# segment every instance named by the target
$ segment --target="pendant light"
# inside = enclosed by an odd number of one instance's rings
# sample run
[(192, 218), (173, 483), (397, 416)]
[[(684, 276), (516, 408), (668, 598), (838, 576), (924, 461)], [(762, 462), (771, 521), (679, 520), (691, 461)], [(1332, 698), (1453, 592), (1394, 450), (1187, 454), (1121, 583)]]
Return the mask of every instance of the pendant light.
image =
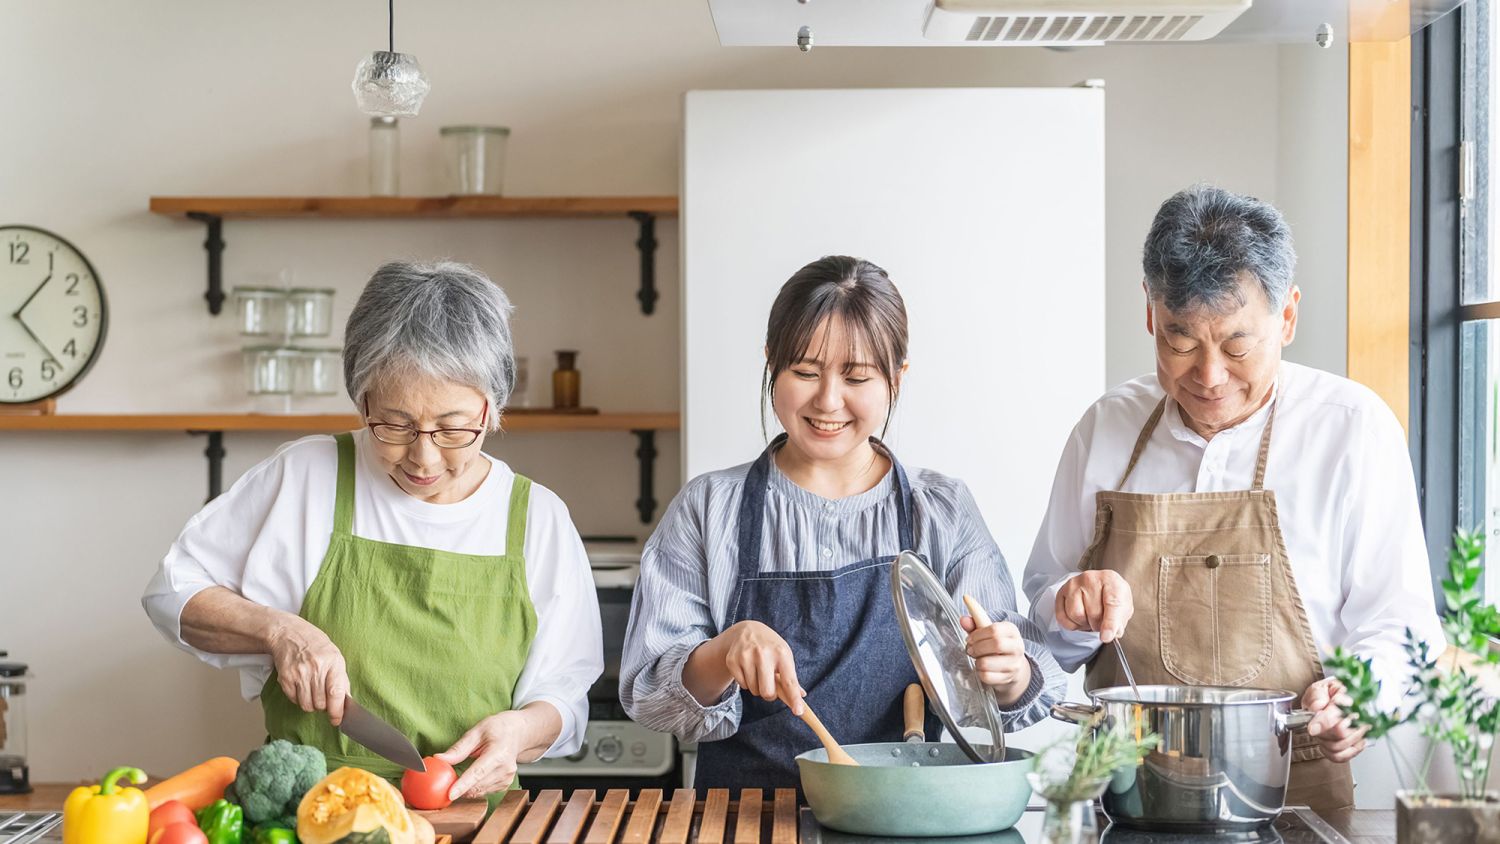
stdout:
[(373, 116), (412, 117), (417, 115), (430, 86), (415, 56), (394, 52), (394, 0), (388, 0), (388, 50), (374, 52), (358, 64), (352, 86), (356, 101), (361, 111)]

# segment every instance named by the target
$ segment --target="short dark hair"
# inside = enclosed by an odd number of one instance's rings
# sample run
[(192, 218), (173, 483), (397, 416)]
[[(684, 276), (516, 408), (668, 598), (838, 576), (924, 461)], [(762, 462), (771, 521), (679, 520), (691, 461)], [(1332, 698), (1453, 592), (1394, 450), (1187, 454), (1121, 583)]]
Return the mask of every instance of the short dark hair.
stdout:
[[(884, 269), (868, 261), (848, 256), (826, 256), (799, 269), (782, 287), (771, 308), (766, 333), (766, 361), (762, 389), (764, 400), (774, 402), (774, 382), (781, 373), (804, 357), (820, 324), (838, 318), (850, 338), (852, 363), (854, 346), (861, 343), (874, 360), (864, 361), (875, 367), (885, 378), (893, 407), (897, 398), (897, 375), (907, 358), (908, 326), (904, 301)], [(766, 424), (762, 406), (762, 428)]]
[(1269, 203), (1209, 185), (1196, 185), (1172, 196), (1161, 205), (1144, 244), (1143, 255), (1144, 276), (1151, 297), (1175, 314), (1202, 306), (1221, 312), (1244, 307), (1245, 301), (1240, 285), (1242, 274), (1248, 273), (1258, 281), (1273, 311), (1282, 307), (1292, 284), (1296, 259), (1291, 230), (1281, 213)]

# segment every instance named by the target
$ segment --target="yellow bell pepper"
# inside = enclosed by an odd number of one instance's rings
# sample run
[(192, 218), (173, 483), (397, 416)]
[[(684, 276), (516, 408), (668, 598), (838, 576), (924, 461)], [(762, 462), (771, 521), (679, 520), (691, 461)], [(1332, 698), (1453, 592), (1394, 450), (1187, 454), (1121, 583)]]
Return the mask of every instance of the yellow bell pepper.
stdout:
[(117, 788), (116, 781), (123, 777), (136, 784), (143, 783), (147, 777), (141, 769), (122, 767), (110, 771), (99, 785), (80, 787), (73, 790), (65, 802), (63, 816), (63, 844), (145, 844), (149, 825), (149, 805), (143, 791), (130, 787)]

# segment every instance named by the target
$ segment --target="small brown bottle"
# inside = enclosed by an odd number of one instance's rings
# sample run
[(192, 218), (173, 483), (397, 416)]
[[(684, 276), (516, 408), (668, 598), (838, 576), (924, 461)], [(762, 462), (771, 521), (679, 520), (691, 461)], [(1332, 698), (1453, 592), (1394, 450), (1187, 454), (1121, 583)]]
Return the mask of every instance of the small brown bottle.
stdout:
[(557, 368), (553, 374), (553, 407), (559, 409), (570, 409), (579, 407), (580, 399), (580, 372), (574, 367), (578, 352), (573, 350), (560, 350), (556, 352), (558, 363)]

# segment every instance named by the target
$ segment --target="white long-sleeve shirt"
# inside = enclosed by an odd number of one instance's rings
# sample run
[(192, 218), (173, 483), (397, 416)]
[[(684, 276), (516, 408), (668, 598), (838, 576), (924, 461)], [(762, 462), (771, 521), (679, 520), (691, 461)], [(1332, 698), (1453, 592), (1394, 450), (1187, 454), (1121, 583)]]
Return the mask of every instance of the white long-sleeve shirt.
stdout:
[[(214, 667), (239, 669), (242, 693), (248, 701), (257, 698), (273, 670), (270, 655), (205, 653), (181, 640), (180, 612), (190, 599), (204, 588), (223, 585), (255, 603), (296, 614), (320, 569), (333, 531), (337, 465), (336, 441), (323, 434), (286, 443), (193, 517), (173, 544), (146, 589), (142, 602), (155, 627), (171, 642)], [(549, 489), (532, 483), (524, 546), (526, 579), (539, 624), (512, 700), (516, 709), (536, 701), (550, 702), (562, 718), (562, 730), (546, 756), (566, 755), (579, 749), (588, 712), (587, 691), (603, 670), (601, 622), (594, 585), (583, 544), (563, 502)], [(367, 430), (353, 434), (357, 453), (353, 533), (366, 539), (468, 554), (497, 556), (505, 553), (509, 500), (515, 472), (492, 456), (489, 474), (476, 491), (462, 501), (449, 504), (426, 503), (401, 491), (371, 457)]]
[[(1372, 391), (1346, 378), (1284, 361), (1275, 387), (1278, 400), (1265, 479), (1266, 488), (1273, 491), (1290, 562), (1315, 642), (1324, 657), (1338, 645), (1373, 661), (1374, 676), (1383, 681), (1382, 702), (1397, 701), (1406, 676), (1402, 644), (1406, 627), (1441, 651), (1444, 636), (1436, 612), (1414, 480), (1404, 432), (1390, 410)], [(1061, 630), (1055, 616), (1056, 593), (1076, 569), (1094, 531), (1096, 493), (1116, 488), (1142, 427), (1164, 394), (1154, 373), (1112, 388), (1084, 413), (1064, 448), (1045, 515), (1022, 582), (1033, 616), (1064, 670), (1072, 671), (1090, 659), (1101, 644), (1096, 633)], [(1250, 488), (1270, 403), (1242, 423), (1206, 441), (1183, 423), (1178, 407), (1171, 399), (1123, 491), (1142, 493), (1199, 493), (1242, 490)]]

